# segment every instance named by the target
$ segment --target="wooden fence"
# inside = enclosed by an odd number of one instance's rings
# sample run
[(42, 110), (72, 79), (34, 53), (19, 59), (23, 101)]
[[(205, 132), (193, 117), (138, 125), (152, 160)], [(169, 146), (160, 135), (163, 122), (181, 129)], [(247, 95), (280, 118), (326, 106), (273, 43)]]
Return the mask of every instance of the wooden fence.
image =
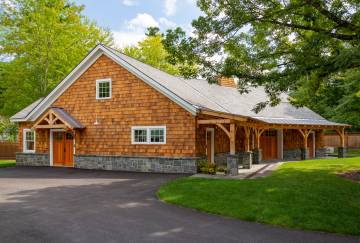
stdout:
[[(346, 134), (345, 139), (345, 146), (351, 148), (360, 148), (360, 133), (352, 133), (350, 134)], [(330, 147), (339, 147), (340, 143), (340, 139), (338, 134), (327, 134), (325, 135), (324, 136), (324, 142), (325, 146)]]
[(11, 160), (15, 159), (15, 155), (18, 150), (18, 143), (16, 142), (0, 141), (0, 159), (7, 159)]

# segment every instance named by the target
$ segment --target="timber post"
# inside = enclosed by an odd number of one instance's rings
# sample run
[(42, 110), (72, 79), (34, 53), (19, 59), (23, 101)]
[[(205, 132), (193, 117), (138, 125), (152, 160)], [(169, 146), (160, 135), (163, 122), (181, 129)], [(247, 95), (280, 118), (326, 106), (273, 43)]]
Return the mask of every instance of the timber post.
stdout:
[(346, 157), (346, 153), (345, 140), (345, 128), (339, 128), (341, 129), (336, 129), (336, 131), (338, 134), (340, 138), (340, 146), (338, 148), (338, 158), (342, 158)]
[(310, 129), (298, 129), (298, 130), (301, 134), (303, 138), (303, 148), (301, 148), (301, 160), (306, 160), (308, 157), (308, 137), (312, 130)]
[(255, 147), (253, 159), (254, 160), (254, 164), (259, 164), (262, 159), (262, 151), (260, 147), (260, 140), (262, 133), (266, 130), (263, 128), (254, 128), (255, 140)]

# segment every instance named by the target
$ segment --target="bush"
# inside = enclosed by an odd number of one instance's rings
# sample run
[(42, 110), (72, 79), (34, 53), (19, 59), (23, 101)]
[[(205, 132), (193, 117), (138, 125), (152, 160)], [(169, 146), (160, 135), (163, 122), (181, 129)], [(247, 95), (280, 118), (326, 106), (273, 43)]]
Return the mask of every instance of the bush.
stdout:
[(214, 163), (210, 163), (210, 162), (206, 160), (202, 160), (198, 162), (197, 167), (197, 171), (201, 173), (208, 174), (215, 174), (216, 172), (216, 165)]
[(216, 170), (217, 172), (226, 173), (227, 169), (225, 167), (221, 166), (220, 166), (219, 167), (218, 166)]

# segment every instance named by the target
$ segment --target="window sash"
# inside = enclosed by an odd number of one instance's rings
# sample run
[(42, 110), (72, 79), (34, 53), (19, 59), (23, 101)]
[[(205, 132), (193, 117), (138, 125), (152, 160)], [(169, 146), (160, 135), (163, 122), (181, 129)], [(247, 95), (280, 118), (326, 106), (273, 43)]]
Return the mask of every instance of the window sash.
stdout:
[(103, 80), (96, 80), (96, 99), (110, 99), (112, 95), (112, 83), (111, 79), (105, 79)]
[[(141, 127), (135, 126), (136, 127), (132, 127), (132, 144), (166, 144), (166, 127), (164, 126), (145, 126)], [(139, 131), (144, 131), (141, 135)], [(142, 140), (139, 139), (143, 138), (142, 139)]]
[(23, 132), (23, 152), (32, 153), (36, 152), (35, 151), (35, 131), (33, 131), (30, 129), (24, 129)]

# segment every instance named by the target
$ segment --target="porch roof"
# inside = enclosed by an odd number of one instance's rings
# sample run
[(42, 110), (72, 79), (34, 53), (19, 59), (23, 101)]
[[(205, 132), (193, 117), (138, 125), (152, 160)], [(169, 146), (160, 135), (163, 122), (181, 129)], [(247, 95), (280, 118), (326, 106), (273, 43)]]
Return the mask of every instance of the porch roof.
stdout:
[[(37, 129), (46, 128), (50, 129), (51, 128), (61, 128), (78, 129), (82, 129), (86, 127), (62, 108), (58, 107), (50, 107), (48, 111), (41, 117), (36, 121), (33, 127), (33, 128)], [(43, 125), (44, 122), (48, 124)]]

